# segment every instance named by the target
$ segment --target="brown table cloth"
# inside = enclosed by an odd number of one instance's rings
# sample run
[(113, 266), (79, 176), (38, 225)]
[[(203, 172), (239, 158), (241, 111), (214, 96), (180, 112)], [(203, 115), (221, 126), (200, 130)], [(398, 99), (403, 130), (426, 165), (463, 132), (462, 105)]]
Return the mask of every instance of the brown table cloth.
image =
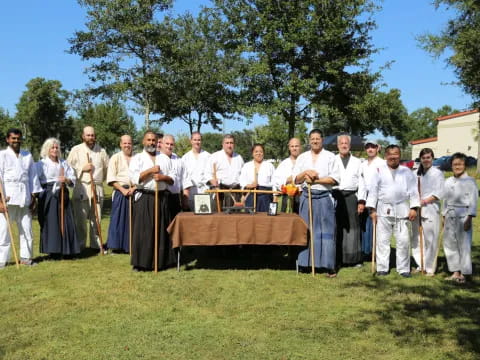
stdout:
[(185, 246), (244, 245), (294, 245), (307, 246), (307, 226), (301, 217), (296, 214), (281, 214), (274, 216), (269, 216), (265, 213), (247, 214), (229, 214), (219, 213), (208, 215), (196, 215), (190, 212), (178, 213), (167, 229), (171, 239), (173, 248)]

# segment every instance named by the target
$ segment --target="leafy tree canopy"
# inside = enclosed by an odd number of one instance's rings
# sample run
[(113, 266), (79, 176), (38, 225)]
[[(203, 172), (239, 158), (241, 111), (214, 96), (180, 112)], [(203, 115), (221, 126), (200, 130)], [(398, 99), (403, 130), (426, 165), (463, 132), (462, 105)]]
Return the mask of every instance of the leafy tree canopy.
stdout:
[(63, 89), (60, 81), (54, 80), (48, 80), (39, 77), (31, 80), (26, 85), (27, 89), (22, 94), (19, 101), (16, 106), (17, 112), (15, 117), (22, 130), (25, 141), (25, 146), (29, 148), (34, 156), (38, 156), (41, 146), (46, 139), (53, 136), (57, 137), (63, 145), (68, 146), (72, 139), (72, 119), (67, 116), (67, 107), (66, 102), (70, 93)]

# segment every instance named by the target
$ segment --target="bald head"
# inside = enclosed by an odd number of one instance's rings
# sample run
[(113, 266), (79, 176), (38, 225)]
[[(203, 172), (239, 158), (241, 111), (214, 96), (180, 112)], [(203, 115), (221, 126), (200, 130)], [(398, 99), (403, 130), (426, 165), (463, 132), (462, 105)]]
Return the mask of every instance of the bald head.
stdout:
[(288, 143), (288, 149), (290, 154), (290, 158), (295, 159), (296, 159), (301, 152), (302, 150), (302, 148), (300, 140), (297, 138), (291, 138)]
[(120, 148), (125, 155), (130, 156), (131, 156), (132, 152), (132, 139), (130, 135), (122, 135), (120, 139)]
[(82, 133), (82, 139), (87, 146), (92, 149), (95, 145), (96, 141), (96, 137), (95, 133), (94, 128), (90, 126), (85, 126)]

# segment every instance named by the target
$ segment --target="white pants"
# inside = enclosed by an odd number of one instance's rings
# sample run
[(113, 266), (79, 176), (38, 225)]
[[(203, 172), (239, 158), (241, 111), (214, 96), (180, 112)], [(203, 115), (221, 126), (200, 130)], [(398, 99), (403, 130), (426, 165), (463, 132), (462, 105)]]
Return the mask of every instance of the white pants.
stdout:
[(459, 271), (464, 275), (472, 275), (471, 244), (472, 246), (472, 228), (468, 231), (464, 231), (463, 227), (466, 217), (453, 217), (445, 216), (445, 226), (443, 240), (444, 238), (444, 249), (449, 271), (454, 272)]
[(408, 224), (409, 220), (399, 220), (392, 217), (377, 217), (376, 253), (377, 271), (388, 272), (389, 270), (390, 248), (390, 239), (392, 235), (395, 237), (396, 243), (396, 269), (398, 273), (410, 272), (410, 240)]
[[(440, 214), (437, 206), (432, 205), (428, 205), (421, 209), (423, 232), (423, 239), (424, 269), (429, 273), (434, 273), (436, 269), (434, 268), (435, 264), (435, 258), (437, 253), (439, 232), (440, 232)], [(412, 252), (415, 262), (419, 268), (421, 265), (419, 227), (419, 220), (417, 216), (412, 225)]]
[[(32, 221), (32, 216), (28, 206), (22, 207), (15, 205), (8, 205), (8, 210), (11, 223), (16, 223), (18, 229), (20, 241), (20, 258), (31, 259), (33, 255), (33, 244)], [(8, 230), (5, 214), (0, 214), (0, 264), (5, 264), (9, 261), (10, 255), (10, 250), (11, 242)]]

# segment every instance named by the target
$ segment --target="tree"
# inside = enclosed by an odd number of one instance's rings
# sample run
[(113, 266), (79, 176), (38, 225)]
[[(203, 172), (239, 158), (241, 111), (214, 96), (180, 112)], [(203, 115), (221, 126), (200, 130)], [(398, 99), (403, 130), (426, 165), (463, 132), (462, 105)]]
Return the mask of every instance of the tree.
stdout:
[(98, 104), (89, 104), (78, 110), (79, 117), (75, 122), (75, 133), (77, 139), (81, 139), (82, 130), (86, 126), (92, 126), (95, 130), (97, 141), (110, 155), (119, 149), (119, 145), (120, 137), (125, 134), (132, 136), (132, 140), (136, 138), (135, 124), (132, 117), (128, 115), (125, 106), (117, 102), (109, 102)]
[(371, 45), (369, 32), (376, 26), (371, 16), (376, 7), (371, 0), (326, 1), (322, 0), (300, 1), (257, 0), (215, 0), (216, 10), (219, 18), (224, 19), (223, 43), (226, 48), (233, 48), (240, 52), (245, 60), (239, 82), (247, 109), (261, 114), (281, 116), (288, 125), (288, 136), (293, 137), (297, 123), (302, 120), (308, 120), (311, 104), (324, 105), (334, 108), (341, 112), (356, 99), (372, 91), (372, 86), (380, 76), (376, 73), (370, 73), (368, 68), (369, 58), (376, 50)]
[(95, 86), (89, 88), (89, 92), (94, 95), (101, 95), (107, 97), (125, 96), (140, 106), (145, 116), (145, 127), (150, 128), (150, 119), (152, 94), (158, 81), (157, 76), (157, 65), (163, 51), (169, 51), (162, 47), (162, 39), (167, 39), (170, 35), (166, 28), (160, 26), (157, 18), (158, 14), (171, 6), (172, 0), (78, 0), (79, 4), (87, 10), (87, 31), (77, 31), (69, 41), (71, 45), (69, 52), (81, 56), (82, 60), (97, 61), (87, 68), (86, 72)]
[[(480, 44), (478, 40), (480, 37), (480, 2), (473, 0), (435, 0), (434, 4), (437, 9), (443, 5), (454, 11), (454, 17), (450, 19), (444, 28), (439, 34), (428, 33), (421, 36), (418, 39), (423, 48), (437, 58), (443, 54), (447, 53), (446, 63), (453, 68), (456, 75), (464, 91), (472, 96), (476, 102), (472, 105), (479, 108), (480, 94)], [(480, 136), (478, 138), (477, 172), (480, 172)]]
[(222, 50), (218, 40), (219, 22), (203, 10), (196, 19), (190, 14), (186, 14), (173, 19), (165, 18), (164, 26), (171, 26), (171, 42), (169, 48), (173, 49), (171, 55), (162, 57), (160, 67), (163, 71), (159, 75), (161, 82), (157, 87), (154, 93), (154, 100), (153, 111), (162, 115), (161, 122), (169, 122), (176, 118), (180, 119), (188, 125), (190, 134), (194, 131), (200, 131), (203, 124), (210, 124), (213, 129), (220, 130), (223, 118), (231, 120), (240, 120), (238, 113), (238, 91), (234, 87), (235, 83), (236, 63), (240, 60), (235, 52)]
[(213, 153), (221, 149), (222, 149), (223, 134), (219, 133), (208, 132), (202, 134), (202, 148), (207, 151), (211, 153)]
[(361, 136), (374, 132), (377, 128), (385, 136), (394, 136), (401, 139), (403, 135), (408, 129), (406, 122), (408, 113), (400, 98), (401, 94), (399, 89), (392, 89), (387, 92), (383, 92), (376, 89), (372, 91), (354, 99), (354, 101), (341, 109), (336, 106), (326, 105), (317, 106), (314, 127), (321, 129), (326, 135), (341, 132), (345, 132)]
[(54, 136), (58, 138), (64, 145), (68, 145), (72, 139), (72, 118), (67, 116), (67, 107), (66, 103), (69, 93), (63, 89), (60, 81), (54, 80), (47, 80), (43, 78), (35, 78), (26, 83), (27, 90), (24, 91), (16, 107), (17, 112), (15, 117), (21, 127), (25, 140), (25, 144), (31, 151), (34, 156), (38, 156), (42, 143), (48, 138)]
[[(265, 149), (265, 159), (271, 159), (282, 160), (288, 156), (288, 143), (289, 139), (288, 134), (285, 130), (285, 125), (283, 119), (277, 116), (270, 117), (267, 125), (259, 126), (255, 128), (255, 136), (256, 142), (263, 144)], [(297, 137), (304, 143), (306, 139), (306, 135), (307, 130), (304, 122), (301, 122), (296, 126), (295, 135)]]
[(6, 135), (7, 131), (11, 128), (18, 127), (19, 125), (15, 118), (11, 117), (7, 111), (1, 107), (0, 108), (0, 136), (2, 147), (5, 142)]
[(434, 4), (437, 9), (443, 5), (454, 11), (455, 16), (448, 22), (443, 30), (438, 34), (427, 33), (418, 38), (423, 48), (434, 56), (438, 58), (443, 54), (448, 53), (446, 60), (447, 64), (452, 66), (465, 92), (472, 95), (476, 100), (480, 99), (480, 45), (478, 40), (480, 37), (480, 2), (469, 0), (435, 0)]

